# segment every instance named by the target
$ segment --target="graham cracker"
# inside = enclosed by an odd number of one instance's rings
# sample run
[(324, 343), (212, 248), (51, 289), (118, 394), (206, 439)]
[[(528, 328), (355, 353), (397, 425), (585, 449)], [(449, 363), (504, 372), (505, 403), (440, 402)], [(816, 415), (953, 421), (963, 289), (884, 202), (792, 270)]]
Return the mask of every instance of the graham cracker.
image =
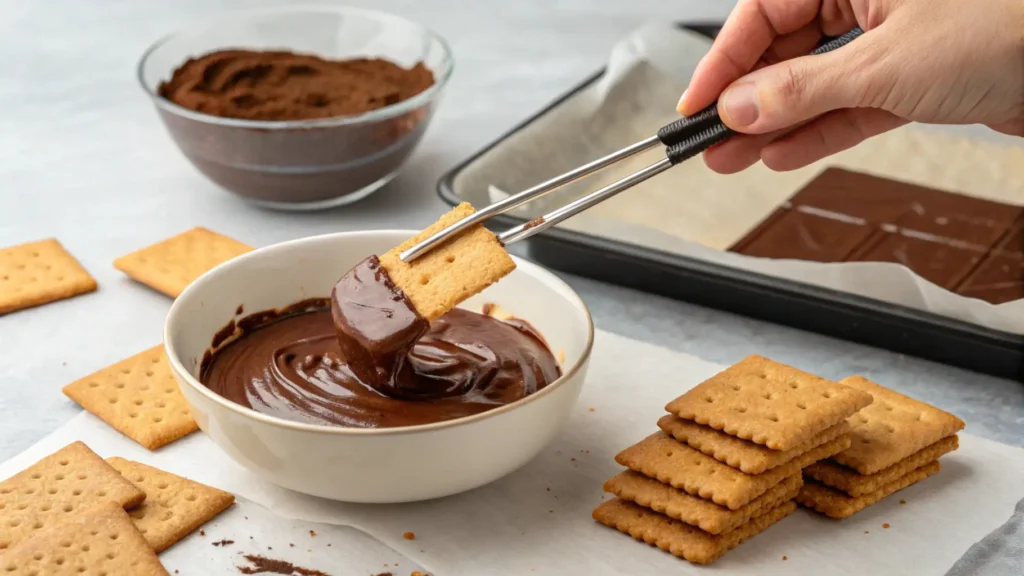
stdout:
[(941, 464), (936, 460), (910, 472), (873, 492), (861, 496), (853, 497), (813, 481), (805, 478), (805, 482), (795, 501), (806, 507), (812, 509), (829, 517), (839, 519), (848, 517), (894, 493), (939, 472)]
[(124, 478), (82, 442), (74, 442), (0, 483), (0, 552), (31, 536), (59, 523), (68, 517), (100, 504), (111, 502), (120, 507), (133, 507), (145, 499), (145, 493)]
[(158, 553), (168, 548), (232, 505), (235, 499), (232, 494), (140, 463), (113, 456), (106, 461), (131, 482), (146, 492), (146, 500), (128, 513), (151, 547)]
[(11, 312), (52, 302), (95, 291), (97, 287), (96, 281), (81, 265), (56, 239), (51, 238), (0, 249), (0, 315)]
[(252, 247), (202, 227), (197, 227), (114, 260), (114, 267), (135, 280), (175, 299), (190, 284), (201, 275), (220, 264), (252, 250)]
[(703, 382), (667, 405), (666, 409), (672, 414), (779, 451), (792, 450), (871, 403), (871, 394), (842, 385), (756, 355), (752, 355)]
[(859, 376), (852, 376), (840, 381), (845, 385), (872, 395), (875, 399), (873, 403), (849, 419), (853, 443), (851, 447), (834, 458), (836, 462), (852, 468), (865, 475), (873, 474), (888, 467), (938, 441), (962, 430), (966, 426), (963, 420), (938, 408), (891, 390)]
[(958, 436), (954, 435), (943, 439), (880, 471), (870, 475), (862, 475), (851, 469), (826, 460), (814, 464), (804, 469), (804, 474), (812, 479), (853, 496), (860, 496), (873, 492), (905, 475), (909, 472), (929, 463), (958, 448)]
[(690, 420), (684, 420), (672, 415), (664, 415), (658, 422), (658, 427), (667, 434), (717, 460), (748, 474), (759, 474), (787, 462), (811, 449), (834, 439), (848, 432), (849, 426), (847, 422), (843, 421), (814, 436), (808, 441), (790, 450), (782, 451), (773, 450), (696, 423)]
[(158, 448), (197, 430), (198, 426), (191, 416), (189, 408), (168, 365), (168, 360), (162, 346), (156, 346), (65, 386), (62, 392), (85, 409), (103, 420), (120, 432), (150, 450)]
[(402, 289), (420, 315), (429, 320), (439, 317), (468, 298), (480, 292), (515, 269), (515, 263), (493, 233), (480, 225), (473, 226), (442, 245), (409, 263), (403, 262), (399, 257), (401, 252), (475, 212), (470, 203), (461, 203), (421, 232), (379, 257), (381, 264), (387, 271), (395, 285)]
[(694, 526), (714, 535), (727, 533), (746, 523), (752, 518), (760, 515), (795, 497), (803, 484), (802, 476), (799, 472), (785, 479), (751, 502), (737, 510), (732, 511), (632, 471), (624, 471), (606, 482), (603, 487), (605, 491), (631, 502)]
[(782, 465), (758, 475), (745, 474), (665, 435), (660, 431), (617, 454), (615, 459), (620, 465), (671, 486), (736, 511), (748, 504), (788, 477), (797, 473), (810, 464), (838, 453), (849, 446), (849, 437), (843, 436), (814, 448)]
[(0, 573), (12, 576), (64, 576), (101, 575), (164, 576), (168, 574), (155, 554), (121, 507), (113, 503), (107, 503), (66, 519), (61, 523), (40, 531), (0, 555)]
[(627, 534), (638, 540), (652, 545), (695, 564), (710, 564), (735, 547), (792, 513), (797, 506), (794, 502), (788, 501), (752, 519), (747, 523), (724, 535), (713, 535), (687, 524), (621, 499), (614, 499), (602, 503), (593, 511), (592, 516), (598, 522)]

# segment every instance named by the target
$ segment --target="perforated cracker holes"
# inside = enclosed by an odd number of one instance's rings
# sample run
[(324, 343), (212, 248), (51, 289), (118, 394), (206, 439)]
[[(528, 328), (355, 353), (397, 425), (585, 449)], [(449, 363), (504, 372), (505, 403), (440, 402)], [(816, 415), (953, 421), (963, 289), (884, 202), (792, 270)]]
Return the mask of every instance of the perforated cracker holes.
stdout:
[(65, 394), (91, 413), (97, 416), (125, 435), (147, 448), (153, 450), (199, 429), (190, 414), (188, 405), (181, 393), (170, 369), (162, 346), (156, 346), (68, 385), (62, 390)]
[(145, 494), (129, 482), (125, 481), (116, 471), (81, 442), (76, 442), (45, 458), (23, 471), (0, 483), (0, 553), (37, 532), (50, 527), (84, 510), (111, 501), (122, 507), (131, 507), (143, 501)]

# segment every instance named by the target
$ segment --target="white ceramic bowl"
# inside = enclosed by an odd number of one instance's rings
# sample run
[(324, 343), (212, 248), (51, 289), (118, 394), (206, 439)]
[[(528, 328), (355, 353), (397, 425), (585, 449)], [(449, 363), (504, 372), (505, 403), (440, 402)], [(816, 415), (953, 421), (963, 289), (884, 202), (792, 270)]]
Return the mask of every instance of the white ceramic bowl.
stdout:
[(514, 403), (473, 416), (427, 425), (382, 429), (359, 429), (300, 423), (263, 414), (231, 402), (203, 386), (198, 379), (199, 363), (217, 331), (236, 317), (236, 309), (243, 304), (245, 314), (282, 307), (306, 298), (327, 297), (340, 276), (369, 254), (381, 254), (412, 235), (415, 231), (377, 231), (334, 234), (297, 240), (259, 249), (223, 264), (199, 278), (176, 299), (166, 319), (164, 341), (173, 372), (200, 428), (233, 460), (271, 482), (302, 493), (348, 502), (393, 503), (431, 499), (470, 490), (505, 476), (531, 460), (554, 438), (571, 412), (584, 382), (593, 340), (593, 327), (588, 309), (576, 293), (557, 277), (534, 264), (517, 259), (517, 270), (462, 306), (478, 311), (484, 302), (493, 302), (538, 328), (554, 351), (564, 351), (563, 376), (535, 394)]

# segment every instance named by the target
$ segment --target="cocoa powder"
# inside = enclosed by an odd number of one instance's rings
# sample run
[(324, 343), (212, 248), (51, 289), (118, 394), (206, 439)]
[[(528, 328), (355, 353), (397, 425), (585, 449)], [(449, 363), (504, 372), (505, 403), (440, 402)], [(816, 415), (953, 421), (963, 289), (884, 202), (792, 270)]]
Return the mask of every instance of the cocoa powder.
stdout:
[(286, 561), (268, 558), (257, 555), (246, 555), (245, 558), (254, 565), (250, 567), (240, 566), (236, 568), (243, 574), (247, 575), (268, 573), (272, 574), (310, 576), (330, 576), (328, 573), (318, 570), (300, 567)]
[(312, 55), (281, 51), (221, 50), (188, 60), (174, 71), (170, 80), (162, 83), (158, 91), (160, 96), (188, 109), (216, 116), (241, 119), (279, 121), (302, 120), (357, 115), (404, 101), (428, 89), (435, 81), (433, 73), (420, 62), (407, 69), (385, 59), (366, 59), (328, 60)]

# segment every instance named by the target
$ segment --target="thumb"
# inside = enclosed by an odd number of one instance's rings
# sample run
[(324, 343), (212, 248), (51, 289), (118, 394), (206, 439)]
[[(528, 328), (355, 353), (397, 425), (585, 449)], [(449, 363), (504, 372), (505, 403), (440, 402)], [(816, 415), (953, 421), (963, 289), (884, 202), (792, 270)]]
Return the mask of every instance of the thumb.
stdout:
[(724, 91), (718, 101), (719, 113), (725, 124), (736, 131), (751, 134), (761, 134), (784, 129), (809, 120), (830, 111), (860, 106), (869, 101), (872, 76), (878, 74), (876, 40), (878, 33), (874, 31), (841, 48), (824, 54), (794, 58), (759, 69), (737, 80)]

